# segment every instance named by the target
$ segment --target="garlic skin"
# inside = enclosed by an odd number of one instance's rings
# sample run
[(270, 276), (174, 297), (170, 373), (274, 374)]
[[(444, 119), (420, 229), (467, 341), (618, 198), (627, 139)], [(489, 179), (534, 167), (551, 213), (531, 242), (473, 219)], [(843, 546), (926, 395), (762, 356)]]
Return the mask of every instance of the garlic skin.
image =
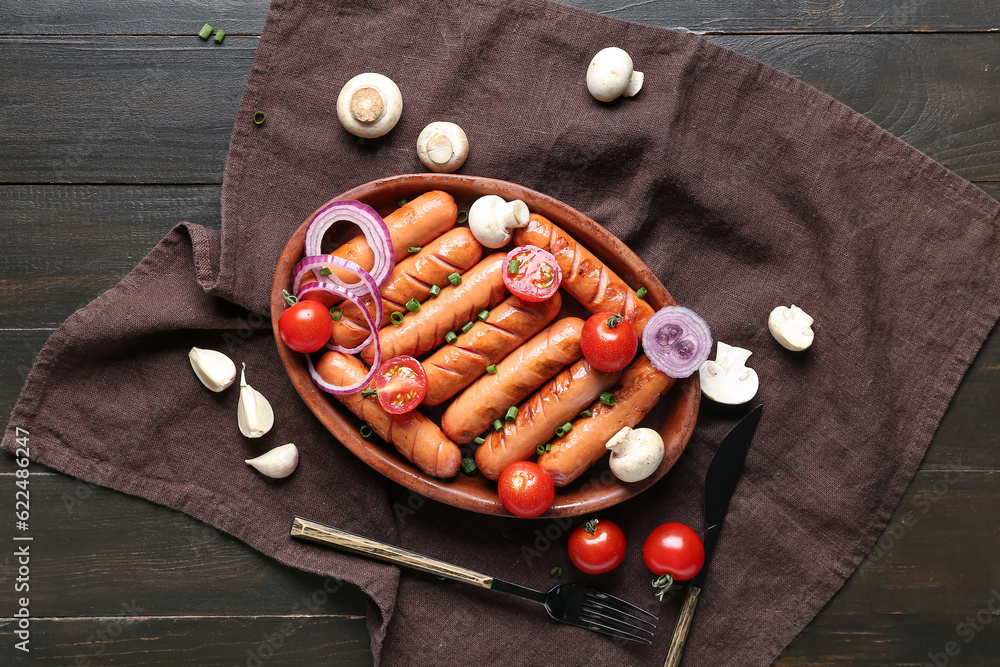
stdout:
[(298, 450), (292, 442), (275, 448), (256, 458), (245, 460), (245, 463), (253, 467), (265, 476), (275, 479), (281, 479), (289, 476), (297, 467), (299, 460)]
[(624, 482), (638, 482), (651, 476), (659, 467), (665, 455), (665, 447), (661, 435), (653, 429), (624, 427), (609, 440), (606, 446), (611, 452), (609, 463), (612, 473)]
[(779, 306), (772, 310), (768, 319), (768, 328), (775, 340), (785, 348), (792, 351), (803, 351), (812, 345), (814, 333), (811, 327), (814, 319), (794, 304), (789, 307)]
[(189, 360), (196, 375), (205, 387), (214, 392), (220, 392), (232, 385), (236, 377), (236, 368), (234, 362), (226, 355), (217, 351), (192, 347), (189, 353)]
[(263, 436), (272, 428), (274, 421), (274, 415), (270, 404), (264, 396), (247, 384), (245, 377), (245, 364), (243, 364), (240, 383), (240, 398), (238, 408), (238, 424), (241, 432), (245, 437), (256, 438)]
[(486, 195), (476, 200), (470, 208), (468, 217), (469, 227), (475, 238), (484, 246), (491, 248), (501, 248), (511, 240), (511, 229), (526, 226), (530, 218), (530, 213), (526, 204), (520, 200), (515, 200), (508, 202), (496, 195)]
[(752, 352), (742, 348), (730, 346), (720, 341), (717, 344), (717, 356), (715, 360), (709, 360), (703, 363), (699, 370), (700, 381), (702, 392), (710, 399), (719, 403), (734, 405), (746, 403), (756, 395), (759, 387), (759, 382), (756, 372), (745, 365)]

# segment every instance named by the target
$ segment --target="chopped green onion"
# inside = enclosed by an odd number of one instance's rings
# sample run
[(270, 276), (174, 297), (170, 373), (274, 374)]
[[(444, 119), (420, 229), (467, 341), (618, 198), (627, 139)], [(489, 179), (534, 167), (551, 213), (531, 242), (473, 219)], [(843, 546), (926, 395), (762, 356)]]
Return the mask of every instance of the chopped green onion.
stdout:
[(216, 30), (215, 34), (213, 39), (216, 44), (221, 44), (226, 34), (224, 30), (218, 29), (220, 30)]
[(477, 470), (477, 466), (473, 457), (466, 457), (462, 459), (461, 467), (462, 471), (466, 474), (472, 474)]
[(290, 306), (294, 305), (299, 302), (297, 297), (296, 297), (287, 290), (283, 288), (282, 293), (284, 302), (286, 306)]
[(377, 394), (377, 390), (364, 390), (360, 393), (362, 397), (367, 397), (376, 396)]
[(610, 406), (614, 406), (616, 401), (615, 395), (610, 392), (602, 392), (599, 397), (599, 401), (604, 404)]
[(566, 423), (556, 429), (556, 435), (561, 438), (565, 436), (569, 432), (572, 430), (572, 425), (570, 422), (566, 422)]
[(518, 272), (520, 262), (516, 259), (509, 261), (508, 270), (508, 275), (516, 275)]
[(331, 317), (334, 322), (338, 322), (342, 319), (343, 315), (341, 306), (335, 306), (330, 309)]
[(587, 417), (587, 418), (592, 417), (592, 413), (589, 409), (582, 412), (578, 415), (582, 418)]
[(253, 122), (257, 125), (262, 125), (265, 121), (266, 116), (265, 112), (261, 111), (256, 111), (253, 117)]
[(362, 438), (367, 439), (371, 437), (373, 433), (371, 427), (366, 424), (361, 426), (359, 432)]
[(433, 285), (430, 289), (429, 293), (431, 297), (435, 297), (439, 295), (440, 294), (441, 288), (437, 285)]
[(454, 287), (460, 284), (462, 280), (461, 276), (458, 272), (454, 272), (448, 276), (448, 280)]
[(464, 224), (468, 219), (469, 211), (463, 210), (458, 212), (456, 224)]
[(474, 438), (473, 442), (478, 445), (481, 445), (485, 443), (485, 439), (482, 437), (478, 437)]
[(488, 319), (490, 312), (489, 310), (483, 310), (478, 314), (477, 318), (481, 321), (485, 321)]
[(462, 333), (467, 333), (473, 327), (474, 323), (470, 321), (464, 325), (463, 325), (461, 329)]
[(496, 419), (493, 424), (496, 431), (500, 431), (503, 427), (503, 423), (500, 419)]
[(519, 409), (515, 406), (511, 406), (506, 413), (504, 420), (508, 423), (513, 423), (515, 420)]
[(639, 299), (643, 299), (648, 293), (648, 291), (646, 287), (641, 287), (637, 290), (636, 294)]
[(356, 144), (359, 145), (359, 146), (364, 144), (365, 142), (365, 138), (363, 137), (357, 137)]
[(545, 452), (545, 446), (543, 445), (539, 445), (536, 449), (536, 454), (539, 455), (543, 455)]
[(487, 365), (486, 371), (487, 373), (492, 374), (496, 374), (497, 372), (497, 368), (496, 364), (492, 364), (488, 366)]
[(406, 199), (402, 199), (397, 202), (397, 204), (400, 208), (408, 203), (408, 200)]
[(558, 577), (562, 575), (563, 569), (559, 566), (554, 566), (550, 571), (550, 575)]
[(320, 270), (320, 275), (324, 276), (328, 276), (332, 274), (332, 270), (328, 267), (325, 267)]
[(411, 253), (416, 253), (421, 251), (422, 247), (420, 246), (409, 246), (408, 248), (408, 252)]
[(421, 306), (419, 302), (415, 298), (411, 298), (405, 305), (408, 311), (415, 313), (419, 311)]
[(454, 331), (450, 331), (445, 334), (445, 341), (450, 344), (453, 343), (457, 340), (457, 335)]
[(396, 325), (400, 325), (403, 321), (403, 313), (399, 311), (394, 311), (390, 316), (390, 320), (392, 324)]
[(551, 449), (551, 443), (546, 443), (545, 446), (545, 452), (549, 452)]
[(205, 23), (198, 33), (198, 35), (201, 39), (206, 40), (209, 38), (213, 30), (212, 25)]

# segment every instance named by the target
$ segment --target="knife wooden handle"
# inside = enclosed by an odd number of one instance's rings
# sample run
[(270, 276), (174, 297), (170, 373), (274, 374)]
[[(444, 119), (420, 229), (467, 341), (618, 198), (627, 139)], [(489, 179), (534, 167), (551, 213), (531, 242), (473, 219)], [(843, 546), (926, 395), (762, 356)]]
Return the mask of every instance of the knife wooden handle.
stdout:
[(686, 595), (679, 619), (676, 625), (669, 650), (663, 667), (678, 667), (681, 661), (688, 633), (690, 629), (701, 589), (694, 586), (688, 586)]

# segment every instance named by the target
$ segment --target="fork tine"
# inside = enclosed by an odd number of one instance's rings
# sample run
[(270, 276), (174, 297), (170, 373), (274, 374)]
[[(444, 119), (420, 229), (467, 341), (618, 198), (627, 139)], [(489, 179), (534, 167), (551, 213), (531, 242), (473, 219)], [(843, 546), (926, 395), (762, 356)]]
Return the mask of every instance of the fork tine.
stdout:
[(584, 595), (585, 599), (602, 603), (625, 613), (629, 611), (636, 612), (657, 621), (658, 617), (647, 611), (639, 607), (620, 598), (596, 591), (591, 590)]
[[(590, 608), (600, 612), (612, 619), (629, 624), (632, 622), (644, 624), (651, 629), (655, 628), (655, 624), (643, 618), (631, 615), (621, 610), (603, 603), (592, 600), (584, 600), (584, 608)], [(644, 629), (637, 626), (633, 626), (639, 629)]]
[(628, 620), (635, 620), (630, 617), (626, 620), (595, 608), (584, 605), (580, 611), (581, 614), (585, 612), (592, 618), (599, 620), (607, 625), (621, 628), (625, 628), (633, 632), (640, 633), (644, 633), (652, 636), (652, 629), (639, 626), (628, 622)]
[(588, 619), (581, 618), (576, 624), (580, 627), (605, 634), (634, 641), (648, 645), (652, 645), (649, 639), (607, 626), (599, 622)]

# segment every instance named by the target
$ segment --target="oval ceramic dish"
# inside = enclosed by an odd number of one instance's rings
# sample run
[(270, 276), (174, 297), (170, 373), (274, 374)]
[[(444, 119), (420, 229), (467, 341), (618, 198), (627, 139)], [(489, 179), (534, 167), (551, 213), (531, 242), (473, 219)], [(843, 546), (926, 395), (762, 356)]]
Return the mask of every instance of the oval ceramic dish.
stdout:
[[(392, 445), (375, 438), (367, 441), (359, 435), (360, 421), (332, 396), (319, 389), (311, 380), (303, 355), (286, 348), (278, 333), (278, 320), (284, 309), (282, 289), (291, 289), (293, 269), (304, 253), (304, 236), (313, 216), (303, 222), (289, 240), (277, 264), (272, 285), (271, 302), (272, 323), (279, 353), (294, 386), (308, 407), (340, 442), (376, 471), (407, 488), (448, 505), (483, 513), (508, 515), (499, 500), (496, 483), (478, 474), (468, 475), (461, 472), (452, 480), (429, 477), (401, 456)], [(532, 211), (545, 216), (593, 252), (632, 287), (647, 286), (646, 299), (655, 310), (675, 303), (665, 288), (647, 266), (617, 238), (583, 214), (553, 198), (509, 182), (452, 174), (411, 174), (380, 179), (352, 189), (336, 198), (363, 201), (384, 216), (396, 208), (398, 200), (411, 199), (433, 189), (449, 192), (464, 211), (481, 195), (496, 194), (507, 200), (522, 199)], [(623, 483), (611, 474), (605, 458), (572, 484), (557, 489), (554, 505), (540, 518), (589, 514), (627, 500), (652, 485), (665, 475), (671, 462), (666, 462), (648, 479), (635, 483)], [(700, 397), (697, 375), (677, 382), (642, 424), (659, 429), (669, 450), (671, 443), (687, 444), (696, 420)], [(467, 455), (476, 447), (459, 443)]]

